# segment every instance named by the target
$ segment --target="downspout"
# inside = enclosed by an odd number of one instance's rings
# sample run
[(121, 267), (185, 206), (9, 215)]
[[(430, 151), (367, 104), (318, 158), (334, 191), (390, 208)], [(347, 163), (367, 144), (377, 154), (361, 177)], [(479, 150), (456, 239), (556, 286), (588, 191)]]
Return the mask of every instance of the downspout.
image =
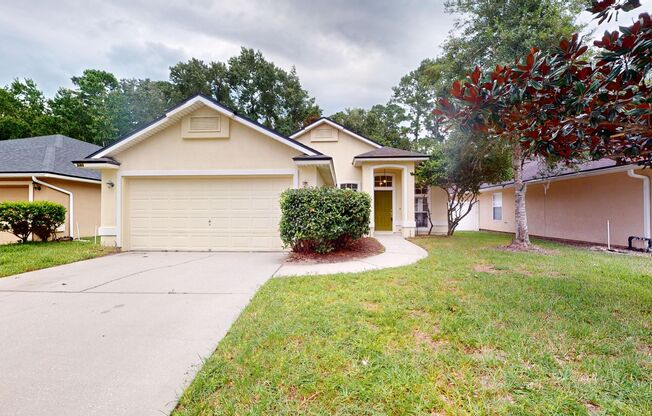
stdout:
[(634, 178), (643, 180), (643, 206), (644, 214), (643, 212), (644, 234), (644, 238), (650, 238), (651, 233), (650, 230), (650, 180), (648, 176), (642, 175), (635, 173), (634, 169), (631, 169), (626, 172), (628, 172), (628, 176)]
[(74, 239), (74, 197), (72, 192), (66, 190), (42, 181), (38, 179), (34, 176), (32, 176), (32, 182), (39, 184), (68, 195), (69, 197), (69, 203), (70, 225), (69, 223), (70, 229), (70, 237)]

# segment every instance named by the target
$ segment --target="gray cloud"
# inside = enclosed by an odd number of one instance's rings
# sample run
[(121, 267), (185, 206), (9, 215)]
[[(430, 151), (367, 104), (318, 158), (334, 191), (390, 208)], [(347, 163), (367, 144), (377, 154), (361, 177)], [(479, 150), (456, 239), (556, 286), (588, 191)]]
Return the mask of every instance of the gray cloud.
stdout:
[(423, 58), (437, 56), (440, 46), (453, 24), (452, 18), (444, 13), (443, 0), (360, 0), (306, 1), (298, 0), (220, 1), (206, 0), (172, 1), (134, 0), (92, 1), (74, 0), (33, 0), (0, 5), (0, 85), (19, 77), (33, 77), (51, 96), (58, 86), (69, 85), (69, 78), (88, 68), (106, 69), (121, 77), (148, 77), (154, 79), (167, 79), (168, 67), (193, 56), (204, 60), (225, 60), (238, 53), (240, 46), (260, 49), (267, 58), (286, 69), (295, 65), (303, 84), (328, 114), (349, 107), (360, 106), (367, 107), (387, 100), (400, 77), (418, 65)]

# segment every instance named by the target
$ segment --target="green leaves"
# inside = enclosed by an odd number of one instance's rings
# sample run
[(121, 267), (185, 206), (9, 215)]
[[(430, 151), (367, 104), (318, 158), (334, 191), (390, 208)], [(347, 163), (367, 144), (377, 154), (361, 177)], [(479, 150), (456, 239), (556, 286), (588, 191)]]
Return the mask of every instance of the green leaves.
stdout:
[(351, 242), (369, 233), (371, 199), (368, 193), (322, 187), (318, 188), (288, 189), (282, 193), (280, 202), (282, 214), (280, 226), (281, 238), (284, 244), (299, 252), (309, 252), (326, 253), (347, 245)]
[(20, 201), (16, 202), (8, 202), (0, 203), (0, 229), (7, 231), (15, 235), (23, 242), (27, 242), (32, 233), (42, 241), (46, 241), (54, 235), (58, 227), (65, 222), (66, 214), (66, 209), (62, 205), (48, 201), (39, 201), (29, 202)]

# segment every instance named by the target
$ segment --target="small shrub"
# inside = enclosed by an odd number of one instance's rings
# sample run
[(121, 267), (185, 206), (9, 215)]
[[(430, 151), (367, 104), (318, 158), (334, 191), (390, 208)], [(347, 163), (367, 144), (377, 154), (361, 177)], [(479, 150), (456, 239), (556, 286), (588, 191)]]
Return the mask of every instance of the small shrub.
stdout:
[(280, 225), (281, 237), (284, 245), (296, 252), (309, 252), (326, 253), (343, 247), (369, 233), (369, 227), (371, 199), (368, 194), (356, 191), (322, 187), (318, 188), (288, 189), (281, 194), (281, 206), (282, 216)]
[(59, 204), (48, 201), (36, 201), (32, 202), (19, 201), (0, 203), (0, 228), (13, 234), (19, 238), (22, 242), (27, 242), (31, 233), (41, 240), (46, 241), (50, 239), (54, 234), (59, 226), (65, 222), (66, 208)]
[(48, 201), (37, 201), (32, 203), (32, 210), (33, 214), (32, 221), (32, 233), (42, 241), (47, 241), (55, 235), (57, 229), (65, 222), (66, 212), (66, 208), (59, 204)]
[(30, 202), (24, 202), (8, 202), (0, 203), (0, 226), (3, 231), (7, 231), (13, 234), (23, 242), (27, 242), (30, 234), (31, 234), (31, 221), (32, 215)]

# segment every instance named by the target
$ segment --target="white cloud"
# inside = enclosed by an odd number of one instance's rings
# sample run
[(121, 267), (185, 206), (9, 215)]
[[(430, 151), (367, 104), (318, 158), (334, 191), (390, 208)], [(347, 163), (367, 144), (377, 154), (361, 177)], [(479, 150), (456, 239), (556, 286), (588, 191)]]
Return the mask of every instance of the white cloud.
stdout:
[[(304, 1), (300, 0), (220, 1), (203, 0), (175, 1), (124, 0), (104, 1), (62, 0), (58, 1), (34, 0), (0, 5), (0, 84), (5, 84), (17, 77), (31, 77), (51, 96), (59, 86), (68, 86), (70, 77), (88, 68), (106, 69), (121, 77), (167, 79), (168, 67), (179, 61), (194, 57), (205, 60), (225, 60), (239, 52), (240, 46), (260, 49), (266, 57), (285, 69), (295, 65), (303, 84), (328, 114), (349, 107), (366, 107), (386, 101), (402, 75), (415, 68), (422, 59), (436, 56), (453, 23), (452, 18), (444, 13), (443, 1), (422, 2), (418, 0)], [(621, 16), (621, 21), (631, 21), (630, 16)]]

